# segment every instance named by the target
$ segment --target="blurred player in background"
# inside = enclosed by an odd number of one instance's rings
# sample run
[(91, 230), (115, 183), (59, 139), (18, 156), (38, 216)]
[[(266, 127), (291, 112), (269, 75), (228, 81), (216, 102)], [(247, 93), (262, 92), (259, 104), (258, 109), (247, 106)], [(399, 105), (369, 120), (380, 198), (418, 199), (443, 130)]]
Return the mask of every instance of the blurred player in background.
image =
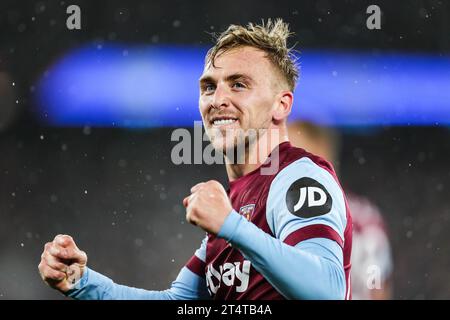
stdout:
[(224, 155), (229, 183), (228, 191), (218, 182), (213, 180), (195, 185), (183, 202), (186, 209), (186, 219), (208, 233), (200, 247), (181, 271), (169, 290), (161, 291), (149, 291), (116, 284), (110, 279), (87, 267), (87, 257), (69, 236), (61, 235), (45, 245), (39, 268), (43, 280), (52, 287), (75, 299), (205, 299), (210, 298), (223, 300), (262, 299), (351, 299), (349, 280), (352, 239), (352, 223), (345, 197), (331, 165), (323, 159), (291, 145), (287, 133), (287, 118), (291, 111), (298, 72), (295, 60), (287, 46), (287, 39), (290, 34), (288, 27), (282, 20), (270, 21), (265, 25), (231, 26), (219, 37), (215, 46), (208, 51), (203, 72), (199, 81), (200, 93), (199, 105), (204, 127), (214, 149)]
[[(383, 218), (378, 208), (367, 198), (347, 190), (347, 200), (352, 213), (353, 229), (352, 270), (351, 275), (352, 293), (353, 299), (365, 299), (383, 300), (392, 298), (392, 277), (393, 265), (389, 240)], [(309, 122), (291, 122), (288, 126), (289, 137), (292, 144), (324, 158), (331, 162), (338, 172), (341, 140), (337, 131), (330, 128), (319, 126)], [(373, 278), (380, 274), (379, 285), (377, 280)]]

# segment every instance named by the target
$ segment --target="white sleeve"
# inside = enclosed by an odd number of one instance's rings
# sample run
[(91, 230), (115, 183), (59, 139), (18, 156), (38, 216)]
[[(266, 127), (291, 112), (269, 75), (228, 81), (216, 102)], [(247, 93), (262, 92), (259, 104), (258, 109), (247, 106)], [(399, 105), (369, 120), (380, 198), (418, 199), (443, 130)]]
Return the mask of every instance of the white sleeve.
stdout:
[(304, 157), (282, 169), (272, 182), (267, 199), (266, 216), (270, 228), (275, 237), (288, 244), (295, 245), (300, 242), (312, 238), (326, 238), (336, 241), (342, 248), (344, 241), (344, 233), (347, 223), (345, 202), (343, 192), (333, 176), (328, 171), (314, 163), (311, 159)]

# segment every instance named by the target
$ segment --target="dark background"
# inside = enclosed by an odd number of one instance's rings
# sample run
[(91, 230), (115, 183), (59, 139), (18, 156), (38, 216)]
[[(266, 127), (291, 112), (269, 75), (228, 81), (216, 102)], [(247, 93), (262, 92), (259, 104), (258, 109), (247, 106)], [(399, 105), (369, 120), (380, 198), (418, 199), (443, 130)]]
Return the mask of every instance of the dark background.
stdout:
[[(325, 1), (189, 1), (1, 1), (0, 6), (0, 73), (15, 83), (13, 90), (0, 95), (0, 299), (58, 299), (62, 296), (47, 287), (40, 279), (37, 268), (44, 244), (59, 233), (71, 234), (89, 257), (89, 265), (120, 283), (150, 289), (166, 289), (198, 246), (205, 233), (186, 223), (181, 201), (195, 182), (214, 178), (227, 183), (223, 166), (192, 165), (174, 166), (170, 160), (172, 129), (51, 128), (39, 123), (34, 115), (33, 90), (36, 79), (61, 55), (88, 42), (211, 44), (210, 32), (222, 31), (230, 23), (259, 22), (262, 18), (281, 17), (290, 23), (298, 48), (339, 49), (391, 52), (415, 52), (448, 55), (450, 48), (450, 1)], [(450, 192), (450, 131), (443, 126), (406, 127), (342, 128), (341, 179), (346, 189), (365, 194), (379, 206), (385, 217), (392, 242), (394, 258), (394, 297), (400, 299), (450, 299), (450, 232)], [(366, 9), (369, 4), (378, 4), (383, 12), (382, 30), (370, 31), (365, 27)], [(70, 31), (65, 27), (66, 7), (71, 4), (81, 5), (83, 30)], [(10, 101), (19, 101), (10, 109)]]

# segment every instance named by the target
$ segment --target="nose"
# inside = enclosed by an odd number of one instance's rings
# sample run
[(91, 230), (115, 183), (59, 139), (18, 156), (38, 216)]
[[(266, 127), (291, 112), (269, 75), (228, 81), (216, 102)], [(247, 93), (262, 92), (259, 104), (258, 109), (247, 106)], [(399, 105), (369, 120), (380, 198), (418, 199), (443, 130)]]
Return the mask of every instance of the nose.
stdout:
[(211, 103), (211, 108), (215, 109), (219, 109), (229, 107), (230, 103), (228, 92), (224, 86), (219, 84), (218, 84), (215, 90)]

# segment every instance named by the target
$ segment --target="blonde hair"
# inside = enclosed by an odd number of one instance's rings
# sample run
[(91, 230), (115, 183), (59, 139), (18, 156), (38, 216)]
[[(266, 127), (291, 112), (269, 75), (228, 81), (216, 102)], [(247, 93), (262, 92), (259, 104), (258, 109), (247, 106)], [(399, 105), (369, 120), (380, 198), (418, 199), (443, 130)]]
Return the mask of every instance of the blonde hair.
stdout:
[(250, 22), (246, 27), (239, 25), (231, 25), (216, 39), (216, 43), (208, 52), (205, 59), (205, 65), (211, 62), (214, 67), (214, 61), (216, 57), (225, 52), (232, 49), (244, 46), (250, 46), (264, 51), (269, 59), (280, 72), (287, 84), (290, 90), (294, 91), (299, 75), (299, 71), (296, 64), (297, 60), (292, 48), (287, 48), (287, 38), (293, 34), (289, 30), (289, 25), (280, 18), (274, 20), (268, 19), (266, 25), (263, 20), (261, 25), (256, 25)]

